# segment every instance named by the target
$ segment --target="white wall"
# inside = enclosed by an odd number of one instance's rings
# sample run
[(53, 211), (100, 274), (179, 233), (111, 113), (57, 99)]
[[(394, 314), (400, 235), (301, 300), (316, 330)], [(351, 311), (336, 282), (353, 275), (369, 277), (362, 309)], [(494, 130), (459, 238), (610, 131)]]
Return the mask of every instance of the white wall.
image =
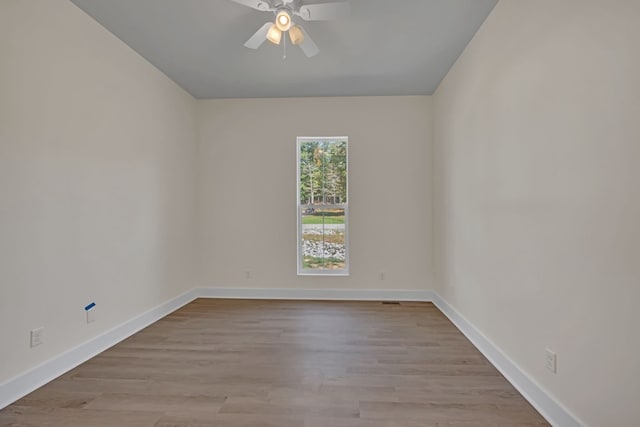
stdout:
[[(435, 200), (437, 284), (441, 295), (538, 382), (589, 426), (637, 426), (640, 419), (640, 341), (638, 337), (640, 289), (640, 49), (640, 3), (636, 0), (504, 0), (500, 2), (435, 94)], [(544, 369), (544, 351), (548, 346), (559, 354), (557, 376)]]
[[(369, 98), (325, 98), (198, 101), (199, 153), (199, 243), (201, 285), (211, 287), (347, 289), (431, 289), (431, 134), (431, 97), (373, 97)], [(296, 136), (349, 136), (350, 245), (351, 273), (350, 277), (296, 277)], [(387, 273), (384, 282), (379, 279), (380, 271)], [(244, 278), (246, 269), (251, 270), (251, 279)]]
[[(194, 99), (76, 7), (66, 0), (1, 0), (0, 5), (0, 383), (193, 287), (194, 175), (195, 150)], [(44, 325), (44, 345), (29, 349), (29, 330)], [(87, 326), (83, 307), (92, 300), (97, 303), (97, 321)]]

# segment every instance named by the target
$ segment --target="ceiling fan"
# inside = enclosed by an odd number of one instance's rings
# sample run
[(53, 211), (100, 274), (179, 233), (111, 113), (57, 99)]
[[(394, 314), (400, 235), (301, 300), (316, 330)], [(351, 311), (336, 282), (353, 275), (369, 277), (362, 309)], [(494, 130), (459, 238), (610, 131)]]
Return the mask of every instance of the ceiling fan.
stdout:
[(300, 47), (307, 57), (314, 57), (319, 51), (317, 46), (306, 32), (300, 25), (293, 22), (294, 15), (305, 21), (318, 21), (339, 19), (348, 15), (350, 10), (349, 3), (345, 2), (340, 2), (305, 4), (300, 0), (230, 0), (236, 3), (261, 11), (272, 12), (275, 16), (275, 21), (266, 23), (252, 36), (248, 39), (244, 46), (253, 49), (257, 49), (267, 40), (277, 45), (281, 43), (284, 33), (288, 33), (291, 43)]

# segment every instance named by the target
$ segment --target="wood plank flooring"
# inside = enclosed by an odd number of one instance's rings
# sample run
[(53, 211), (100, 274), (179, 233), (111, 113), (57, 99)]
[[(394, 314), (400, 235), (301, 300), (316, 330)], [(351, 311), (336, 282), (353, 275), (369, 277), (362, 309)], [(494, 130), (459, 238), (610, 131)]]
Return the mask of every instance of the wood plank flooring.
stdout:
[(200, 427), (209, 426), (250, 427), (474, 427), (478, 426), (511, 427), (547, 426), (546, 422), (448, 320), (430, 303), (403, 303), (399, 305), (365, 302), (223, 300), (198, 299), (13, 404), (0, 412), (0, 426), (110, 426)]

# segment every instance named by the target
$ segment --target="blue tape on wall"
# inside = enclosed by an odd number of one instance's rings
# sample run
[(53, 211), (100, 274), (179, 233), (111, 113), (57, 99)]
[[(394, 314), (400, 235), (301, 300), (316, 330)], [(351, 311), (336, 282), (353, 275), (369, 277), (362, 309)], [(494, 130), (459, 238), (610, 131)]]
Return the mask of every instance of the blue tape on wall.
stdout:
[(85, 311), (87, 311), (91, 309), (95, 306), (96, 306), (95, 302), (93, 302), (88, 305), (84, 307)]

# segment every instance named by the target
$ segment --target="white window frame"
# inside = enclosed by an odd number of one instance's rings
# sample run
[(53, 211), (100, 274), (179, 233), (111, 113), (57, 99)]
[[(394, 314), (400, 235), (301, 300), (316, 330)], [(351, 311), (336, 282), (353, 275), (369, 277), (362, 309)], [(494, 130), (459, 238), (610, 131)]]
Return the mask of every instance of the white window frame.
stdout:
[[(297, 244), (297, 274), (300, 276), (349, 276), (349, 211), (348, 206), (350, 198), (349, 193), (349, 138), (345, 136), (338, 137), (298, 137), (296, 145), (297, 154), (296, 155), (296, 190)], [(318, 141), (346, 141), (346, 171), (347, 175), (346, 192), (346, 203), (314, 205), (301, 204), (300, 199), (300, 158), (301, 144), (305, 142), (315, 142)], [(308, 207), (318, 208), (319, 206), (330, 209), (344, 209), (345, 239), (345, 269), (307, 269), (303, 268), (303, 259), (302, 220), (302, 210)]]

